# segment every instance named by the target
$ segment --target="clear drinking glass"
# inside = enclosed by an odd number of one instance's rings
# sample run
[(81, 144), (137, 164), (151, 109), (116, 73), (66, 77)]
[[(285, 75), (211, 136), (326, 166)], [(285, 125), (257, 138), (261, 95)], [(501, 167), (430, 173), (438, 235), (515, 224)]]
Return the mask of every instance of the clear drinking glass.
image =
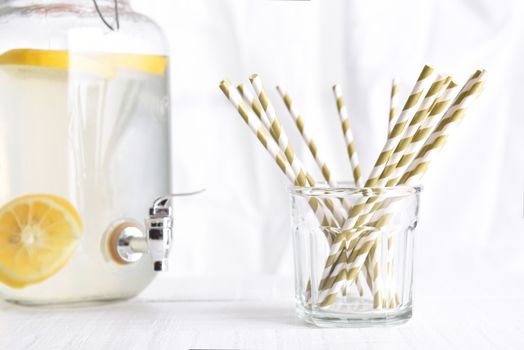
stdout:
[(414, 231), (417, 225), (420, 187), (403, 186), (382, 188), (322, 187), (292, 187), (290, 189), (292, 212), (292, 223), (295, 269), (295, 292), (297, 316), (304, 321), (323, 327), (369, 326), (402, 323), (410, 319), (412, 312), (413, 258)]

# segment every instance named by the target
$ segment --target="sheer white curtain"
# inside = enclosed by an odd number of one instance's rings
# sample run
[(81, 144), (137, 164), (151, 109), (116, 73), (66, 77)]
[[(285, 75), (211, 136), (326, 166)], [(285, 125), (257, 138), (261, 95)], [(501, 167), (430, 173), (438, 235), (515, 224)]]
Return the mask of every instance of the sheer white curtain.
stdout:
[[(348, 179), (350, 174), (330, 86), (339, 81), (344, 89), (364, 173), (369, 170), (385, 140), (390, 80), (396, 76), (400, 79), (403, 96), (407, 93), (423, 64), (428, 62), (462, 82), (477, 68), (486, 68), (489, 72), (487, 88), (425, 177), (417, 241), (418, 285), (427, 293), (482, 293), (515, 285), (517, 276), (524, 276), (524, 256), (521, 252), (524, 241), (523, 184), (524, 178), (524, 120), (522, 94), (524, 47), (523, 7), (520, 1), (327, 1), (203, 0), (181, 1), (155, 1), (135, 0), (135, 7), (158, 21), (164, 29), (171, 46), (174, 182), (176, 192), (207, 188), (203, 195), (176, 201), (177, 220), (173, 256), (173, 273), (180, 275), (203, 275), (291, 274), (292, 266), (286, 181), (219, 91), (218, 82), (224, 78), (246, 83), (249, 73), (259, 72), (301, 157), (314, 169), (314, 164), (294, 129), (274, 89), (277, 82), (285, 85), (302, 111), (337, 178)], [(441, 281), (454, 281), (458, 284), (452, 289)]]

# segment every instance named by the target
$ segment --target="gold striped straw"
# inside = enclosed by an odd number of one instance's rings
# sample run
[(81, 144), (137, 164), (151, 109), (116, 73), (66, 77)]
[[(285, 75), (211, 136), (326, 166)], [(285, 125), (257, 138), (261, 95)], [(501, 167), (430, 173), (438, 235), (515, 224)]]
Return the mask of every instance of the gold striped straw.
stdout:
[(315, 182), (305, 169), (302, 163), (298, 158), (295, 153), (292, 146), (289, 142), (287, 135), (281, 126), (280, 120), (275, 115), (273, 120), (271, 121), (259, 102), (248, 89), (246, 89), (242, 84), (238, 84), (237, 89), (246, 103), (250, 106), (262, 123), (270, 133), (273, 138), (278, 144), (282, 152), (285, 154), (286, 158), (290, 163), (295, 172), (300, 173), (301, 170), (305, 175), (309, 185), (314, 186)]
[[(285, 105), (295, 124), (312, 155), (323, 177), (331, 187), (338, 187), (337, 183), (331, 178), (331, 172), (329, 167), (325, 161), (315, 142), (309, 133), (300, 113), (293, 102), (286, 89), (281, 86), (277, 86), (277, 90), (283, 100)], [(341, 208), (343, 214), (342, 223), (347, 216), (347, 211), (351, 204), (346, 200), (342, 199), (343, 209)]]
[[(376, 186), (384, 186), (389, 176), (395, 169), (405, 150), (410, 143), (415, 133), (426, 118), (440, 93), (445, 85), (449, 83), (450, 77), (439, 75), (435, 81), (431, 85), (417, 111), (404, 131), (402, 138), (398, 142), (385, 167), (377, 180), (373, 180)], [(376, 251), (380, 247), (373, 247), (370, 254), (372, 267), (371, 270), (371, 276), (373, 280), (373, 285), (374, 307), (379, 310), (382, 306), (382, 304), (381, 275), (381, 261), (377, 258)], [(358, 226), (364, 224), (382, 204), (378, 197), (374, 197), (369, 200), (365, 207), (356, 224)], [(393, 237), (389, 237), (388, 241), (388, 245), (392, 244)]]
[[(376, 245), (382, 234), (381, 229), (388, 223), (391, 218), (391, 214), (386, 214), (381, 219), (374, 223), (376, 229), (365, 228), (361, 228), (359, 234), (358, 242), (352, 251), (347, 264), (347, 269), (344, 274), (346, 278), (346, 283), (350, 285), (354, 282), (360, 271), (362, 271), (364, 264), (367, 259), (371, 249)], [(338, 293), (339, 293), (341, 286), (340, 284), (333, 284), (330, 289), (324, 288), (319, 295), (320, 305), (322, 307), (328, 306), (334, 302)], [(330, 279), (338, 279), (340, 276), (330, 277)]]
[[(485, 81), (484, 77), (485, 71), (479, 71), (475, 72), (461, 90), (436, 127), (422, 147), (406, 172), (399, 182), (399, 184), (414, 184), (418, 183), (427, 170), (430, 163), (437, 153), (442, 149), (446, 142), (450, 132), (458, 125), (463, 118), (467, 109), (478, 96), (481, 92)], [(394, 203), (383, 204), (385, 208), (383, 216), (394, 211)], [(398, 295), (394, 294), (394, 303), (398, 305)], [(455, 84), (451, 84), (450, 90), (455, 90)], [(379, 214), (376, 220), (382, 220)], [(440, 110), (437, 114), (441, 114)], [(449, 96), (444, 99), (449, 99)]]
[[(351, 281), (342, 279), (342, 275), (348, 277), (349, 269), (350, 265), (348, 260), (354, 249), (358, 249), (357, 243), (358, 244), (361, 234), (369, 231), (369, 227), (356, 227), (356, 228), (345, 230), (339, 235), (338, 239), (332, 242), (330, 248), (329, 258), (327, 259), (325, 268), (321, 277), (320, 290), (334, 289), (338, 290), (341, 286), (350, 287), (351, 285)], [(372, 276), (371, 265), (368, 271), (363, 271), (367, 273), (366, 280), (370, 288), (372, 288)], [(360, 274), (353, 276), (358, 279)], [(342, 272), (345, 268), (346, 272)]]
[[(369, 287), (371, 287), (372, 283), (372, 281), (370, 273), (368, 272), (371, 267), (371, 266), (369, 263), (369, 259), (367, 259), (367, 260), (361, 271), (360, 271), (368, 286)], [(349, 262), (349, 257), (347, 257), (347, 261)], [(371, 288), (370, 291), (371, 293)]]
[[(390, 121), (394, 123), (387, 140), (365, 184), (366, 196), (351, 207), (339, 234), (327, 237), (330, 245), (329, 253), (319, 284), (318, 291), (314, 291), (319, 307), (327, 307), (333, 303), (342, 289), (347, 290), (354, 282), (358, 292), (362, 296), (363, 289), (358, 280), (360, 275), (364, 276), (373, 296), (375, 309), (399, 305), (400, 297), (392, 280), (390, 258), (386, 263), (386, 276), (382, 277), (380, 269), (382, 229), (391, 221), (397, 200), (378, 200), (382, 191), (373, 187), (387, 185), (417, 184), (425, 173), (430, 163), (445, 144), (450, 133), (463, 118), (468, 108), (483, 88), (485, 71), (477, 71), (472, 75), (451, 104), (451, 100), (457, 88), (450, 78), (440, 76), (433, 82), (433, 68), (425, 66), (399, 115), (390, 107)], [(247, 108), (238, 92), (226, 81), (221, 82), (220, 87), (246, 123), (291, 182), (298, 186), (314, 185), (314, 179), (309, 180), (307, 172), (293, 150), (257, 74), (249, 77), (259, 101), (244, 91), (243, 96), (254, 111), (252, 112)], [(279, 92), (321, 170), (323, 176), (328, 182), (332, 181), (328, 166), (326, 174), (321, 164), (325, 165), (322, 157), (317, 157), (318, 151), (315, 142), (311, 147), (309, 133), (305, 132), (303, 122), (284, 89), (279, 88)], [(319, 201), (310, 204), (322, 225), (332, 225), (341, 222), (340, 213), (334, 212), (336, 217)], [(340, 87), (335, 84), (333, 88), (346, 141), (346, 131), (350, 129), (347, 114)], [(388, 255), (391, 248), (392, 233), (388, 237)], [(354, 153), (347, 147), (351, 162)], [(266, 127), (270, 132), (272, 138), (267, 134)], [(392, 107), (394, 93), (392, 88)], [(349, 141), (353, 142), (352, 134)], [(386, 286), (381, 285), (386, 280)]]
[[(249, 110), (243, 102), (241, 97), (228, 80), (223, 80), (220, 84), (220, 88), (224, 94), (235, 108), (248, 126), (271, 156), (275, 161), (280, 169), (292, 184), (299, 186), (307, 186), (307, 180), (303, 174), (297, 175), (274, 140), (268, 135), (260, 121), (255, 117), (250, 115)], [(327, 215), (328, 211), (324, 209), (318, 200), (310, 201), (310, 205), (321, 225), (333, 226), (334, 220)], [(329, 241), (331, 239), (327, 237)]]
[[(273, 121), (271, 121), (258, 100), (254, 97), (252, 93), (241, 84), (238, 84), (237, 89), (240, 93), (248, 105), (250, 105), (255, 113), (269, 131), (274, 140), (279, 143), (281, 151), (290, 156), (287, 158), (295, 172), (299, 172), (301, 168), (306, 175), (308, 182), (311, 186), (315, 186), (315, 182), (314, 180), (305, 169), (302, 163), (296, 155), (292, 147), (284, 130), (282, 129), (280, 121), (275, 113)], [(340, 206), (337, 202), (328, 198), (324, 200), (325, 204), (335, 217), (337, 221), (337, 226), (340, 226), (344, 219), (347, 213)]]
[[(287, 136), (281, 125), (281, 123), (263, 87), (261, 79), (257, 74), (250, 75), (250, 80), (253, 87), (258, 96), (259, 101), (262, 108), (261, 112), (263, 116), (261, 119), (266, 125), (275, 141), (277, 141), (281, 148), (284, 149), (284, 152), (292, 167), (295, 163), (297, 167), (301, 167), (301, 163), (296, 156)], [(328, 207), (333, 213), (337, 222), (337, 226), (341, 225), (345, 219), (346, 215), (345, 211), (334, 203), (330, 198), (325, 201)], [(312, 187), (316, 185), (312, 177), (305, 171), (309, 183)]]
[(427, 140), (424, 145), (418, 153), (399, 182), (399, 184), (407, 184), (411, 185), (417, 183), (427, 170), (428, 166), (435, 156), (442, 148), (446, 142), (450, 132), (458, 125), (463, 118), (467, 109), (478, 96), (482, 90), (485, 79), (485, 70), (477, 70), (470, 78), (451, 105)]
[[(358, 240), (356, 239), (360, 233), (364, 233), (368, 231), (368, 228), (361, 228), (341, 232), (332, 243), (331, 247), (336, 246), (340, 248), (336, 249), (331, 249), (325, 265), (330, 269), (326, 269), (321, 277), (319, 285), (319, 291), (325, 291), (334, 288), (338, 289), (347, 284), (343, 276), (346, 276), (348, 265), (347, 255), (349, 255), (353, 250), (359, 248), (357, 247)], [(350, 232), (352, 231), (358, 231), (356, 232)]]
[[(447, 76), (439, 74), (436, 80), (432, 83), (416, 113), (410, 121), (409, 126), (405, 129), (401, 139), (398, 142), (378, 179), (372, 179), (373, 183), (378, 187), (382, 187), (386, 185), (387, 181), (396, 168), (398, 163), (404, 154), (406, 149), (410, 144), (416, 132), (422, 124), (427, 118), (438, 97), (445, 86), (450, 82), (451, 78)], [(379, 197), (369, 198), (367, 205), (357, 222), (357, 226), (363, 224), (376, 209), (380, 206)], [(374, 205), (370, 205), (374, 202), (379, 202)]]
[(270, 126), (270, 123), (262, 108), (262, 107), (258, 101), (250, 91), (242, 84), (238, 84), (237, 89), (246, 104), (248, 104), (255, 113), (260, 120), (263, 121), (264, 125), (267, 127), (268, 123)]
[(301, 115), (296, 108), (291, 98), (285, 88), (279, 85), (277, 86), (277, 90), (283, 100), (286, 107), (294, 121), (300, 134), (304, 140), (307, 145), (310, 152), (312, 154), (317, 165), (321, 171), (323, 177), (330, 186), (335, 187), (337, 183), (333, 181), (331, 177), (331, 172), (321, 153), (318, 149), (317, 145), (310, 135), (308, 130), (305, 125)]
[(356, 279), (356, 283), (355, 281), (357, 291), (360, 297), (363, 297), (364, 293), (364, 289), (362, 285), (362, 281), (365, 281), (365, 279), (362, 279), (361, 275), (359, 274)]
[[(381, 309), (383, 304), (383, 288), (382, 283), (381, 260), (382, 262), (381, 253), (381, 235), (379, 235), (376, 240), (372, 247), (369, 255), (370, 257), (368, 261), (371, 263), (372, 292), (373, 298), (373, 303), (374, 309)], [(348, 259), (351, 263), (350, 257)]]
[(430, 83), (433, 77), (433, 68), (427, 65), (426, 64), (420, 74), (415, 85), (408, 98), (392, 130), (388, 136), (388, 138), (379, 156), (376, 161), (371, 173), (368, 178), (365, 185), (367, 187), (371, 187), (375, 186), (382, 171), (403, 134), (404, 129), (422, 101), (421, 97), (429, 86)]
[[(439, 75), (428, 91), (421, 105), (411, 121), (402, 138), (395, 149), (382, 173), (376, 186), (384, 186), (391, 176), (393, 172), (397, 170), (398, 163), (403, 159), (407, 148), (412, 145), (412, 141), (416, 133), (426, 122), (430, 122), (431, 111), (435, 111), (434, 106), (442, 106), (438, 99), (441, 97), (441, 93), (451, 80), (451, 78), (443, 75)], [(371, 203), (376, 201), (372, 207), (368, 204), (366, 210), (367, 214), (361, 214), (357, 225), (363, 224), (380, 208), (383, 203), (379, 201), (379, 197), (375, 197)], [(386, 257), (392, 256), (392, 248), (394, 245), (395, 235), (389, 235), (387, 244)], [(372, 266), (373, 273), (380, 274), (380, 261), (376, 259), (374, 254), (371, 254)], [(387, 305), (395, 301), (390, 299), (396, 296), (389, 294), (384, 297), (383, 304)], [(374, 293), (375, 308), (380, 301), (381, 296)], [(379, 276), (373, 276), (373, 279), (380, 281)], [(380, 289), (376, 285), (377, 293), (380, 293)], [(392, 267), (388, 266), (389, 274)]]
[[(358, 266), (359, 270), (363, 267), (365, 261), (370, 260), (368, 270), (362, 269), (363, 272), (367, 274), (367, 280), (374, 296), (374, 307), (379, 307), (379, 303), (381, 299), (379, 289), (372, 287), (375, 280), (374, 275), (379, 275), (379, 272), (373, 272), (374, 265), (371, 257), (368, 256), (370, 249), (375, 245), (375, 241), (380, 238), (377, 232), (369, 236), (365, 226), (362, 226), (355, 231), (355, 229), (343, 231), (345, 234), (343, 242), (332, 242), (330, 248), (330, 259), (326, 262), (321, 279), (321, 288), (318, 288), (323, 291), (322, 298), (329, 298), (325, 301), (322, 301), (321, 306), (328, 306), (339, 292), (342, 286), (351, 286), (353, 279), (358, 277), (359, 273), (351, 270), (354, 266)], [(367, 248), (362, 251), (361, 247), (365, 242)], [(361, 249), (360, 253), (356, 256), (354, 251)], [(344, 260), (339, 259), (340, 256), (344, 256)], [(358, 262), (354, 261), (355, 257), (358, 257)], [(335, 281), (338, 283), (329, 283), (329, 281)], [(344, 281), (343, 276), (346, 278)]]
[(354, 248), (357, 242), (357, 237), (361, 232), (365, 232), (367, 228), (355, 228), (353, 229), (345, 230), (338, 234), (336, 239), (331, 243), (328, 258), (326, 261), (326, 266), (321, 277), (320, 287), (324, 287), (333, 285), (325, 281), (333, 281), (335, 277), (329, 277), (338, 275), (347, 262), (340, 258), (345, 254), (349, 254)]
[(400, 301), (400, 296), (397, 290), (394, 269), (394, 256), (395, 243), (394, 245), (395, 238), (398, 234), (398, 229), (393, 229), (388, 232), (387, 252), (386, 259), (386, 289), (384, 303), (384, 307), (389, 308), (396, 307)]
[[(433, 76), (433, 70), (430, 66), (426, 65), (422, 70), (413, 89), (404, 106), (403, 109), (396, 122), (391, 133), (390, 133), (381, 153), (377, 160), (365, 186), (368, 187), (376, 186), (380, 178), (380, 176), (396, 147), (401, 141), (405, 129), (410, 117), (413, 113), (423, 101), (421, 101), (421, 97), (426, 90), (430, 96), (426, 102), (428, 103), (434, 94), (432, 90), (437, 90), (441, 84), (428, 86)], [(366, 214), (369, 214), (373, 207), (372, 203), (379, 198), (375, 198), (374, 200), (364, 199), (359, 202), (350, 210), (349, 217), (344, 226), (344, 230), (352, 227), (361, 225), (370, 216)], [(421, 119), (424, 114), (420, 113)], [(417, 118), (415, 123), (419, 123)], [(365, 215), (361, 215), (363, 211)], [(372, 272), (376, 269), (371, 269)], [(414, 116), (418, 115), (414, 113)]]
[[(340, 273), (345, 270), (345, 265), (346, 261), (343, 255), (339, 253), (340, 250), (345, 251), (347, 243), (348, 232), (341, 232), (340, 234), (336, 235), (334, 239), (331, 243), (332, 246), (340, 247), (340, 249), (334, 251), (329, 254), (326, 260), (326, 266), (330, 267), (330, 274), (326, 274), (321, 277), (319, 285), (319, 290), (332, 286), (336, 282), (342, 283), (344, 281), (334, 281)], [(333, 278), (329, 279), (329, 275), (334, 276)]]
[[(417, 183), (424, 174), (427, 169), (429, 164), (436, 154), (442, 149), (449, 134), (450, 130), (454, 129), (463, 118), (467, 109), (479, 94), (483, 88), (485, 71), (476, 71), (464, 86), (459, 94), (447, 111), (420, 151), (410, 167), (398, 184), (410, 184)], [(367, 225), (384, 225), (388, 223), (394, 209), (394, 203), (389, 202), (383, 205), (385, 209), (376, 211), (373, 219), (377, 219)], [(352, 277), (348, 272), (347, 277)]]
[[(427, 169), (429, 164), (433, 158), (442, 148), (449, 135), (450, 130), (456, 127), (463, 118), (466, 110), (468, 107), (480, 93), (484, 83), (483, 79), (484, 71), (476, 71), (465, 85), (450, 108), (446, 112), (418, 155), (413, 164), (419, 164), (413, 166), (405, 174), (400, 183), (406, 183), (411, 179), (411, 183), (415, 183), (421, 179)], [(449, 87), (441, 100), (443, 108), (448, 105), (450, 96), (454, 95), (456, 88), (456, 83), (450, 83)], [(388, 302), (393, 306), (399, 305), (399, 293), (391, 289)], [(394, 203), (382, 203), (385, 212), (394, 212)], [(435, 109), (438, 121), (438, 114), (442, 115), (444, 113), (439, 109)], [(423, 130), (430, 129), (432, 126), (426, 126)], [(389, 240), (395, 239), (393, 235)], [(398, 177), (390, 180), (395, 181)]]
[(389, 120), (388, 127), (388, 136), (391, 131), (392, 131), (397, 114), (397, 110), (400, 102), (400, 98), (399, 93), (400, 86), (397, 79), (393, 79), (392, 82), (391, 88), (390, 103)]
[(360, 233), (358, 242), (351, 253), (349, 259), (344, 259), (344, 263), (347, 265), (337, 276), (334, 272), (330, 278), (336, 282), (332, 284), (324, 286), (319, 293), (319, 303), (322, 308), (330, 305), (335, 301), (336, 297), (343, 285), (351, 285), (361, 270), (364, 263), (371, 249), (375, 244), (381, 233), (380, 230), (375, 230), (367, 229)]
[[(357, 227), (344, 229), (330, 245), (330, 249), (328, 257), (325, 264), (321, 279), (319, 290), (325, 290), (330, 289), (332, 292), (328, 294), (334, 293), (336, 295), (342, 286), (348, 286), (348, 281), (341, 278), (343, 276), (347, 277), (347, 269), (349, 266), (349, 257), (355, 247), (360, 234), (367, 232), (365, 227), (363, 228), (364, 229)], [(372, 281), (371, 270), (367, 280)], [(368, 282), (370, 289), (372, 283)], [(340, 258), (344, 256), (344, 260)]]
[(347, 109), (345, 105), (343, 97), (342, 90), (339, 84), (335, 84), (332, 89), (336, 99), (337, 109), (341, 123), (343, 133), (349, 159), (352, 168), (352, 172), (356, 187), (362, 187), (361, 176), (361, 171), (359, 163), (358, 156), (356, 150), (352, 131), (350, 126)]
[(250, 128), (275, 161), (281, 170), (292, 183), (301, 186), (306, 186), (306, 179), (304, 174), (297, 175), (283, 155), (276, 143), (268, 135), (258, 119), (251, 117), (248, 109), (242, 101), (241, 97), (234, 89), (229, 81), (223, 80), (220, 84), (220, 88), (225, 95), (236, 109), (244, 121)]
[(410, 122), (396, 146), (380, 176), (379, 180), (377, 182), (377, 186), (381, 186), (385, 185), (386, 181), (393, 171), (407, 148), (411, 142), (416, 132), (428, 116), (440, 93), (446, 85), (450, 82), (451, 78), (444, 75), (438, 75), (437, 79), (432, 84), (425, 96), (420, 106)]
[(393, 186), (398, 183), (400, 178), (416, 154), (420, 149), (435, 126), (440, 120), (444, 114), (452, 99), (457, 94), (458, 86), (452, 79), (443, 94), (439, 96), (436, 102), (433, 106), (428, 116), (412, 138), (411, 142), (398, 162), (393, 173), (388, 180), (386, 186)]
[[(260, 97), (260, 103), (262, 108), (255, 102), (254, 98), (251, 98), (250, 104), (256, 114), (268, 130), (273, 138), (278, 144), (291, 166), (297, 174), (305, 176), (307, 181), (311, 187), (315, 185), (314, 181), (302, 165), (299, 159), (297, 158), (292, 146), (289, 141), (287, 135), (283, 129), (279, 120), (264, 92), (263, 99)], [(247, 89), (242, 88), (240, 89), (243, 93), (247, 100), (248, 96), (249, 98)], [(256, 78), (260, 81), (258, 77)]]
[[(386, 164), (390, 156), (394, 149), (394, 146), (398, 143), (409, 120), (416, 110), (421, 101), (421, 97), (428, 88), (433, 76), (433, 68), (427, 65), (422, 70), (404, 106), (402, 111), (397, 119), (392, 131), (388, 136), (386, 143), (373, 168), (368, 180), (365, 185), (367, 187), (373, 187)], [(344, 224), (343, 229), (344, 231), (356, 226), (359, 215), (366, 207), (367, 199), (362, 199), (351, 208), (348, 219)], [(330, 276), (331, 266), (325, 266), (323, 276)], [(330, 254), (338, 247), (332, 243), (330, 250)], [(330, 295), (339, 291), (335, 290), (338, 286), (332, 288)]]

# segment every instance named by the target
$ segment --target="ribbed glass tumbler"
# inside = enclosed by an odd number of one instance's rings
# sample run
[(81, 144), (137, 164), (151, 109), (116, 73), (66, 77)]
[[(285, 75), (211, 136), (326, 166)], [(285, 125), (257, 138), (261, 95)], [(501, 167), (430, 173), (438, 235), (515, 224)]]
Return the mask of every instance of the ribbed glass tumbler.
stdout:
[(414, 231), (417, 225), (420, 188), (404, 186), (380, 188), (322, 187), (301, 187), (291, 186), (290, 190), (292, 210), (292, 225), (294, 250), (296, 311), (299, 318), (321, 327), (352, 327), (396, 324), (405, 322), (411, 318), (412, 311), (413, 258)]

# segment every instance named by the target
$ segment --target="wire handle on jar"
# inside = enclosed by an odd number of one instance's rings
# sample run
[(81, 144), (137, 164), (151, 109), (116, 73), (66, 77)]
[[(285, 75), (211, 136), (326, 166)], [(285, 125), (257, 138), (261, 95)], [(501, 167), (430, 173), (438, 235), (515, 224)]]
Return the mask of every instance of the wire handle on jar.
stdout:
[(118, 0), (114, 0), (114, 5), (115, 19), (116, 29), (110, 24), (107, 21), (102, 13), (99, 8), (96, 0), (93, 0), (93, 3), (98, 14), (103, 23), (112, 31), (116, 31), (120, 29), (119, 17), (118, 4)]

